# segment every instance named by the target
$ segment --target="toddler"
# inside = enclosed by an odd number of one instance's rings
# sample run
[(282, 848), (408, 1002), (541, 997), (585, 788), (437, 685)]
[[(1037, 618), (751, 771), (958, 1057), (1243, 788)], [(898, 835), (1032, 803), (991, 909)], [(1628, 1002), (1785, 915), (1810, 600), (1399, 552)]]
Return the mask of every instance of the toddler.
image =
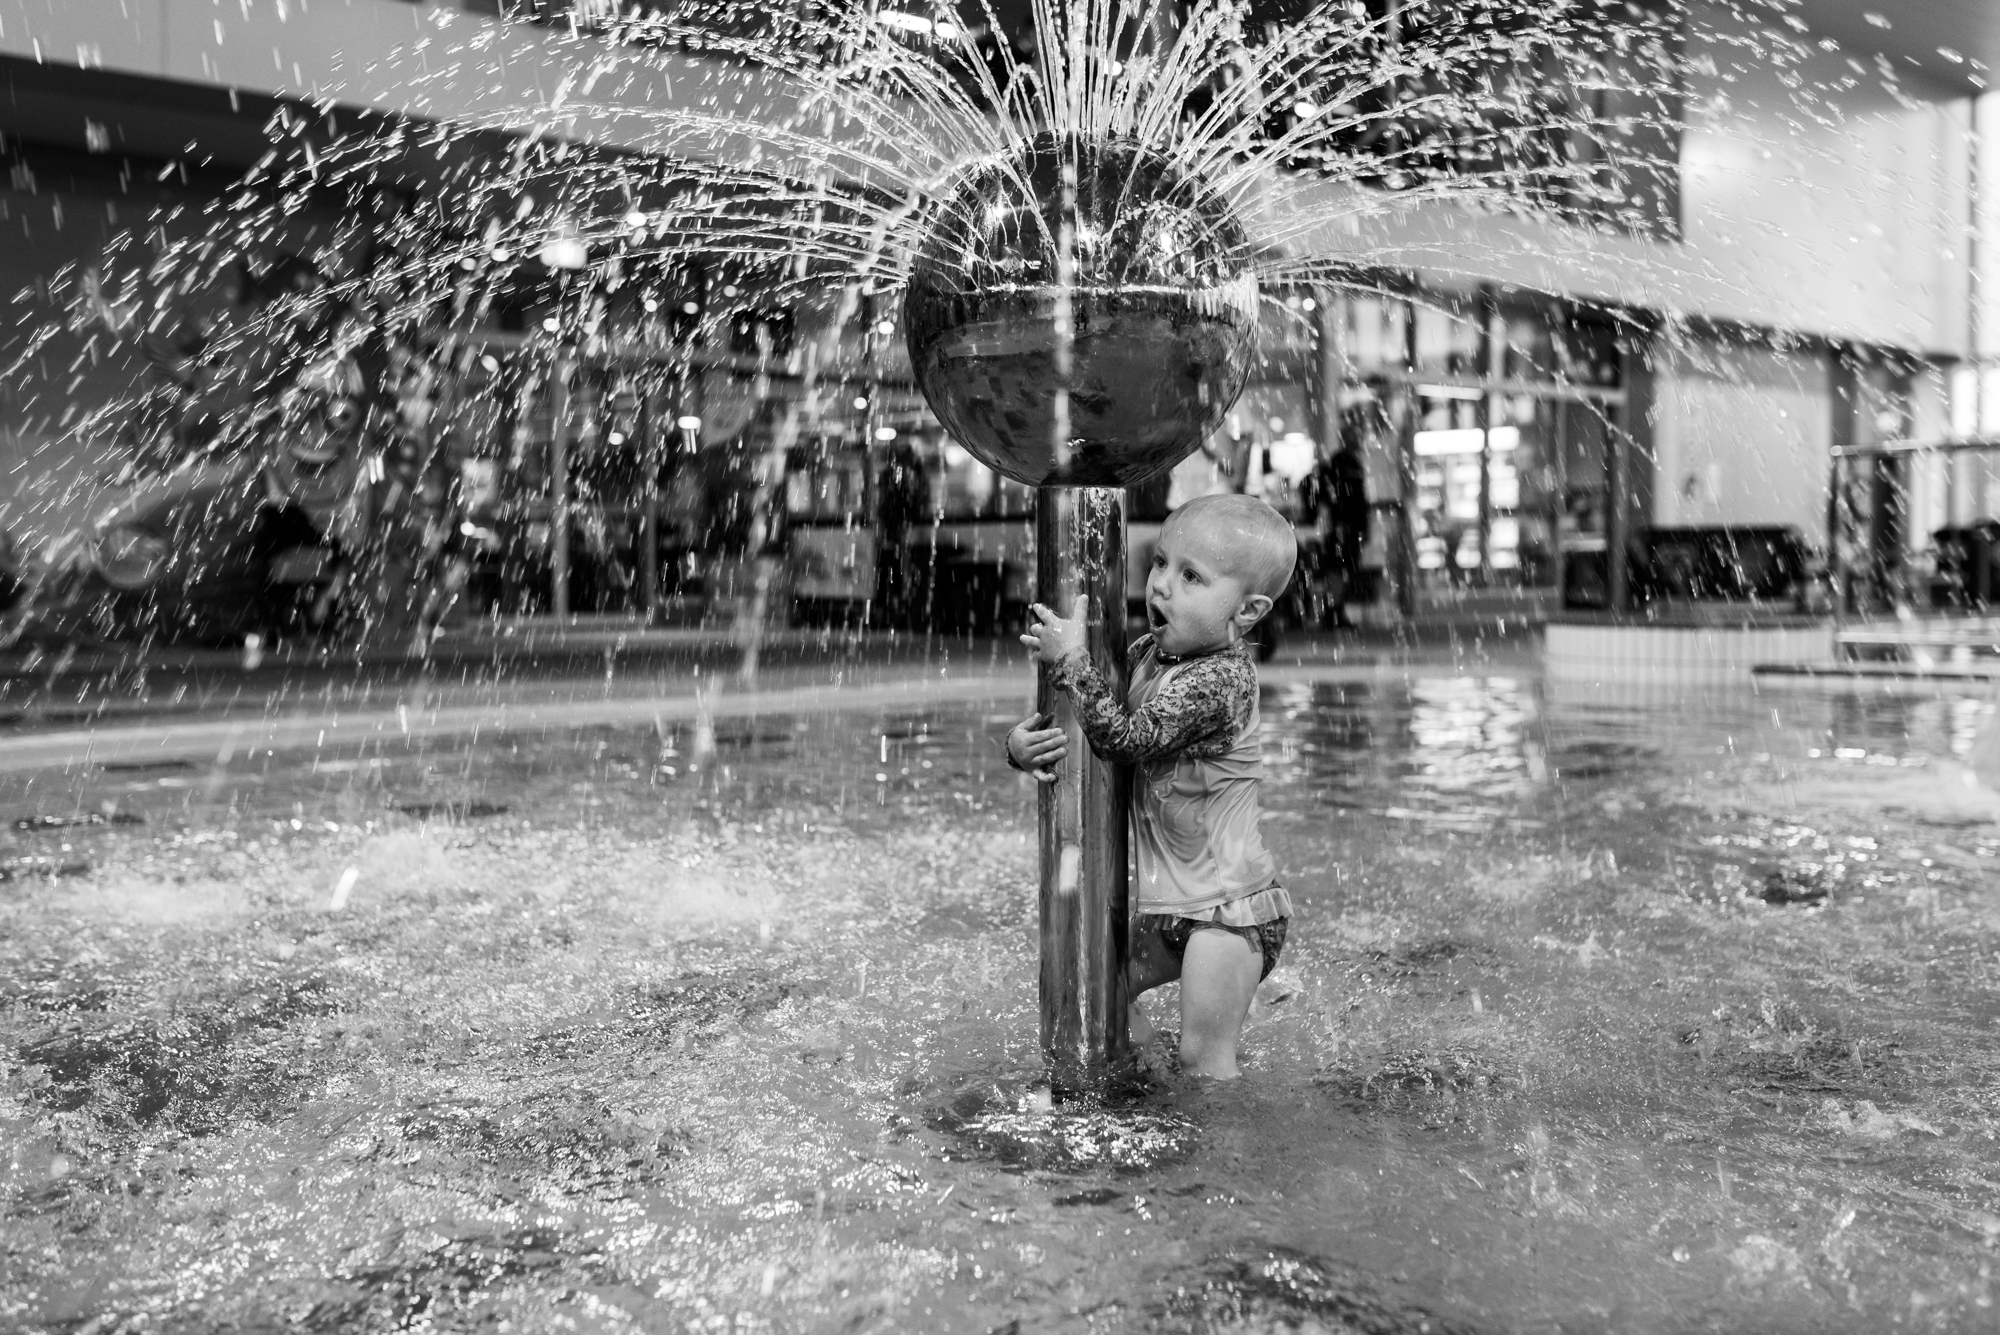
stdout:
[[(1040, 604), (1024, 641), (1054, 667), (1054, 682), (1074, 699), (1083, 734), (1100, 759), (1134, 766), (1132, 829), (1137, 879), (1127, 978), (1133, 1039), (1143, 1047), (1154, 1035), (1136, 998), (1176, 977), (1182, 982), (1180, 1055), (1184, 1071), (1218, 1079), (1236, 1079), (1240, 1033), (1257, 984), (1276, 966), (1293, 908), (1260, 836), (1258, 679), (1246, 635), (1284, 591), (1297, 561), (1291, 525), (1263, 501), (1241, 494), (1192, 499), (1169, 517), (1162, 530), (1145, 591), (1149, 631), (1128, 650), (1130, 682), (1125, 700), (1117, 700), (1085, 653), (1083, 608), (1066, 620)], [(1047, 782), (1066, 753), (1063, 732), (1035, 714), (1008, 734), (1009, 762)]]

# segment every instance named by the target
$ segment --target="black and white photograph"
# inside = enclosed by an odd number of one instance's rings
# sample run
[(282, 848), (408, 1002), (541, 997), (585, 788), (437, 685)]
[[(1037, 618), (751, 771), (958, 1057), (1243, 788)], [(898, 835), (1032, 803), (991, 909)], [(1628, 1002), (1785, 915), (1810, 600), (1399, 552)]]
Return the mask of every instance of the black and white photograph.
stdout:
[(15, 1335), (1868, 1335), (2000, 1332), (2000, 82), (2000, 0), (0, 0), (0, 1334)]

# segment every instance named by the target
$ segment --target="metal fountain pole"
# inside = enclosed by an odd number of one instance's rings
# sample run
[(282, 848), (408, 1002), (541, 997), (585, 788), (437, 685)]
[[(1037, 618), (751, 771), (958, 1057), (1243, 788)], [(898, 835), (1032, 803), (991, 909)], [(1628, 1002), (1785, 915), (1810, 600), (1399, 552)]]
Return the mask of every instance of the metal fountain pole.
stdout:
[[(1103, 1090), (1127, 1048), (1127, 1002), (1124, 973), (1128, 952), (1127, 774), (1124, 767), (1102, 761), (1090, 750), (1069, 697), (1054, 685), (1052, 664), (1038, 669), (1037, 710), (1065, 730), (1069, 753), (1057, 782), (1038, 785), (1041, 1042), (1053, 1091), (1074, 1094)], [(1037, 601), (1065, 616), (1086, 607), (1086, 649), (1097, 670), (1123, 700), (1125, 688), (1125, 523), (1123, 491), (1115, 487), (1038, 487), (1035, 514)], [(1052, 432), (1055, 458), (1063, 466), (1070, 453), (1069, 388), (1072, 362), (1076, 163), (1064, 165), (1062, 223), (1057, 241)]]
[[(1125, 486), (1173, 466), (1219, 425), (1249, 373), (1256, 321), (1254, 280), (1242, 263), (1249, 241), (1228, 203), (1160, 152), (1050, 130), (989, 161), (969, 165), (928, 223), (929, 233), (913, 253), (903, 307), (906, 345), (917, 384), (951, 436), (1000, 475), (1036, 488), (1036, 600), (1064, 615), (1085, 608), (1085, 649), (1120, 699), (1125, 691)], [(1036, 707), (1067, 735), (1067, 754), (1052, 783), (1038, 784), (1041, 1040), (1052, 1093), (1109, 1093), (1122, 1079), (1127, 1059), (1128, 774), (1093, 755), (1069, 703), (1043, 667)], [(1141, 208), (1173, 222), (1172, 234), (1194, 239), (1166, 271), (1129, 223)]]
[[(1124, 966), (1128, 956), (1127, 775), (1125, 767), (1104, 762), (1091, 752), (1068, 696), (1054, 686), (1052, 666), (1044, 663), (1038, 673), (1036, 708), (1066, 732), (1069, 750), (1057, 782), (1038, 785), (1041, 1041), (1053, 1090), (1079, 1094), (1102, 1089), (1128, 1046)], [(1037, 491), (1035, 528), (1038, 601), (1067, 615), (1081, 598), (1088, 604), (1086, 647), (1094, 664), (1122, 699), (1125, 686), (1125, 494), (1118, 488), (1043, 487)]]

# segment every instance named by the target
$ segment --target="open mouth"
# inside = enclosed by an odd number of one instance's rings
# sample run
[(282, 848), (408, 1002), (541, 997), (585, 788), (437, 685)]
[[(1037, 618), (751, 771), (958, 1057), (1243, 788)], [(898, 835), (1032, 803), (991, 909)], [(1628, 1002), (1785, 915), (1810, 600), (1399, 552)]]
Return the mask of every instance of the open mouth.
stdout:
[(1166, 619), (1162, 611), (1155, 605), (1149, 602), (1146, 606), (1146, 615), (1150, 631), (1159, 632), (1166, 624)]

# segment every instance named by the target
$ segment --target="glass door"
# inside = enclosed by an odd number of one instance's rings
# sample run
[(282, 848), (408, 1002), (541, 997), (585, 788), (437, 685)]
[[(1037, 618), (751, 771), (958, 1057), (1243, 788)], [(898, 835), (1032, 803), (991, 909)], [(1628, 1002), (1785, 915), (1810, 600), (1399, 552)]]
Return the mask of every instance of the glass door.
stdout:
[(1486, 434), (1482, 422), (1482, 395), (1476, 390), (1419, 393), (1417, 427), (1413, 439), (1416, 493), (1413, 519), (1418, 588), (1434, 593), (1484, 583), (1487, 571), (1486, 474), (1482, 459)]
[(1570, 429), (1566, 405), (1531, 394), (1504, 395), (1454, 391), (1450, 394), (1422, 393), (1419, 398), (1420, 419), (1412, 442), (1416, 480), (1416, 560), (1420, 587), (1433, 592), (1469, 588), (1548, 589), (1557, 583), (1565, 432)]

